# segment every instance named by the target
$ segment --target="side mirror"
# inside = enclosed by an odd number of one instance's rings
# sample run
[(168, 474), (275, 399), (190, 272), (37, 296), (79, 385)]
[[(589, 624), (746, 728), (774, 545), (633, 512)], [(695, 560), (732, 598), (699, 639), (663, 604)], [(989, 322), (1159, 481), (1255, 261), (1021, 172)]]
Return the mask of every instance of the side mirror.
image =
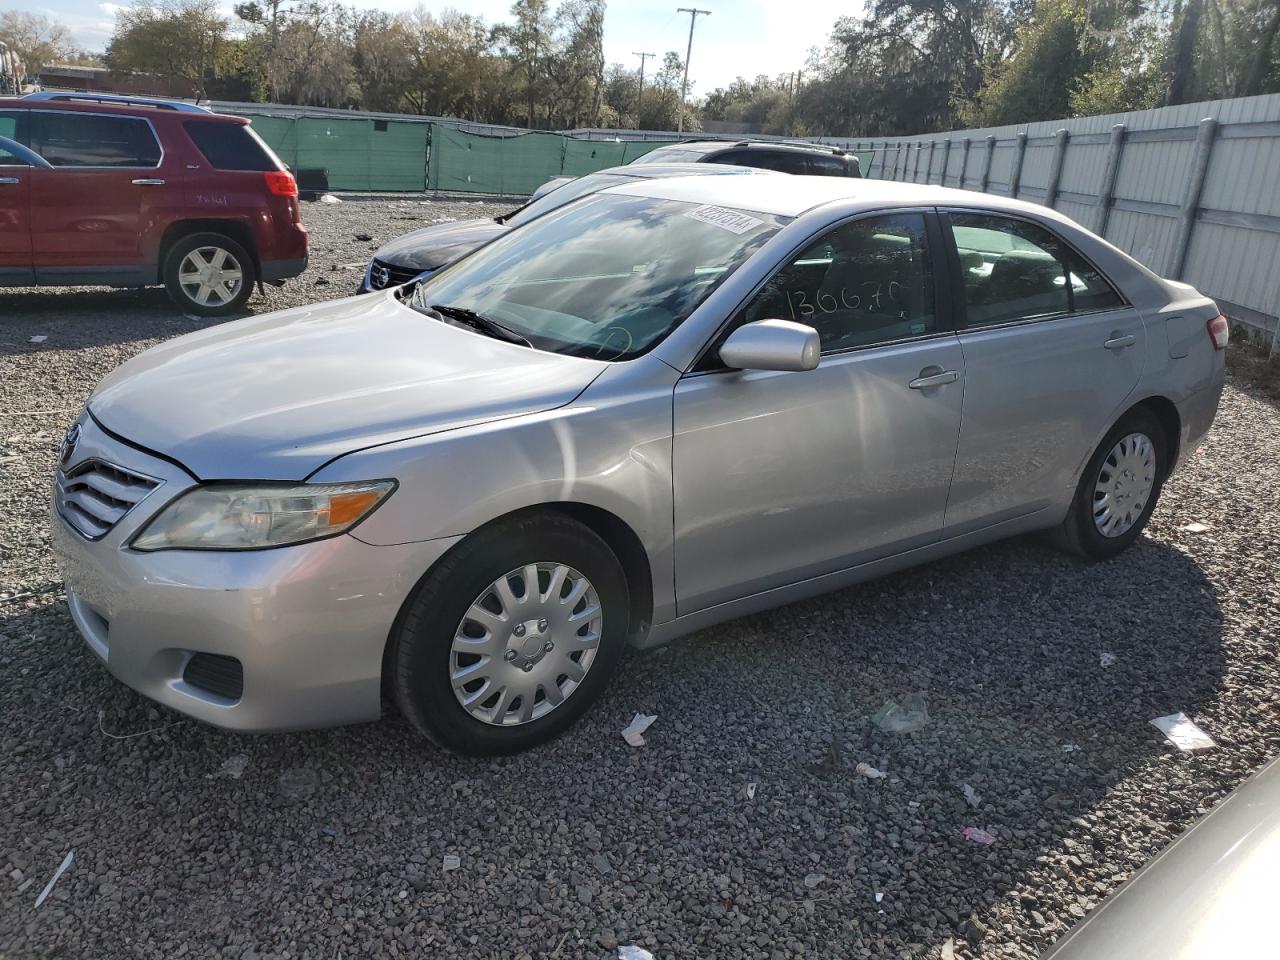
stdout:
[(726, 366), (736, 369), (787, 371), (806, 371), (815, 369), (820, 363), (820, 340), (818, 332), (812, 327), (797, 322), (777, 319), (768, 319), (743, 325), (731, 333), (719, 350), (719, 357)]

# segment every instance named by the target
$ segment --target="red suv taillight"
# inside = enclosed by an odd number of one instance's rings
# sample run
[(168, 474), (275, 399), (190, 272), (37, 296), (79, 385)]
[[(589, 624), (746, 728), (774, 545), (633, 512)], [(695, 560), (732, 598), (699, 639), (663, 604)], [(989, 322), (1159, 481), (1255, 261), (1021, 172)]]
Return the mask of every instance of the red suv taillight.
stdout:
[(294, 197), (298, 195), (297, 183), (292, 174), (286, 171), (268, 171), (263, 174), (270, 193), (277, 196)]
[(1229, 340), (1229, 326), (1225, 316), (1220, 315), (1207, 321), (1206, 329), (1215, 350), (1223, 350), (1227, 347)]

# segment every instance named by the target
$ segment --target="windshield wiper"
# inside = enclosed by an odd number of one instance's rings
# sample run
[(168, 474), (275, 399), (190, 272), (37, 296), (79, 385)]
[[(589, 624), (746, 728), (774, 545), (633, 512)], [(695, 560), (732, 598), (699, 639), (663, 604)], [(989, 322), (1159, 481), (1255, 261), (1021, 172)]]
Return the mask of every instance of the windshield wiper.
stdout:
[(503, 324), (469, 309), (451, 305), (433, 304), (428, 308), (441, 316), (461, 323), (497, 339), (529, 347), (533, 346), (532, 342), (526, 337)]

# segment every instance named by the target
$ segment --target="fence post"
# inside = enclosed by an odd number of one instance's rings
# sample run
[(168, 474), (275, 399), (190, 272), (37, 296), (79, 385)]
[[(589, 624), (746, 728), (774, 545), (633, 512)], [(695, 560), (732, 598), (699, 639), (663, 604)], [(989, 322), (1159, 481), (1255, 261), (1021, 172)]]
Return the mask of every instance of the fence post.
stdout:
[(972, 138), (966, 137), (962, 141), (962, 155), (961, 168), (958, 185), (962, 189), (964, 188), (967, 176), (967, 166)]
[(937, 144), (937, 140), (929, 140), (929, 150), (924, 182), (925, 184), (929, 184), (931, 180), (933, 163), (934, 156)]
[(1017, 198), (1028, 136), (1026, 130), (1016, 133), (1016, 140), (1015, 155), (1012, 161), (1009, 184), (1009, 197)]
[(1069, 142), (1069, 131), (1064, 128), (1057, 131), (1053, 156), (1051, 162), (1044, 203), (1049, 208), (1055, 208), (1067, 147)]
[(918, 182), (920, 158), (922, 151), (922, 144), (918, 141), (913, 144), (916, 148), (914, 161), (911, 178), (912, 182)]
[(949, 163), (949, 155), (951, 147), (951, 138), (943, 138), (942, 159), (939, 184), (945, 187)]
[(1126, 137), (1126, 124), (1118, 123), (1113, 126), (1103, 175), (1103, 181), (1099, 192), (1097, 212), (1095, 216), (1094, 233), (1104, 237), (1114, 199), (1114, 192)]
[(995, 135), (988, 135), (986, 139), (987, 147), (985, 155), (984, 164), (980, 184), (980, 188), (983, 193), (988, 192), (990, 173), (996, 141)]
[(1217, 130), (1217, 121), (1211, 117), (1200, 120), (1192, 169), (1181, 207), (1178, 228), (1168, 270), (1166, 276), (1171, 279), (1181, 280), (1186, 258), (1195, 224), (1204, 182)]

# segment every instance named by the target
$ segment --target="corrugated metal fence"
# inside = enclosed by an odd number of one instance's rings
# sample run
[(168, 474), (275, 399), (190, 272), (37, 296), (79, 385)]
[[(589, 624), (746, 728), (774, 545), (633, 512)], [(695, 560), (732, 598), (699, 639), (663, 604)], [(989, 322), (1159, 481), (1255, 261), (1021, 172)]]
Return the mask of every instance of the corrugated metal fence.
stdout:
[(1216, 299), (1228, 317), (1271, 334), (1273, 352), (1280, 335), (1280, 102), (1280, 94), (1162, 108), (1139, 112), (884, 140), (827, 140), (853, 149), (874, 151), (869, 176), (958, 187), (1035, 200), (1064, 212), (1164, 276), (1187, 281)]

